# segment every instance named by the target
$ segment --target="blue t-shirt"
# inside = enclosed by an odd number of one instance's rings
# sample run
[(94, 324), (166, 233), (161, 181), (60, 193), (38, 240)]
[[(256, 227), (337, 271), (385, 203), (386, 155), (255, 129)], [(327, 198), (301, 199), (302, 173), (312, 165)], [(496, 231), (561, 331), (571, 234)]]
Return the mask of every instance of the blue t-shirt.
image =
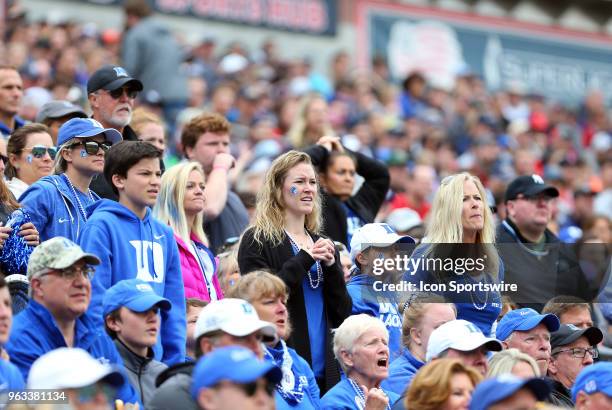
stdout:
[[(310, 286), (308, 277), (305, 277), (302, 284), (307, 317), (309, 338), (313, 370), (316, 377), (323, 377), (325, 372), (325, 358), (327, 327), (323, 306), (324, 306), (322, 282), (318, 288), (314, 289)], [(315, 272), (313, 273), (313, 268), (311, 268), (310, 274), (316, 277), (316, 265), (313, 265)]]
[(380, 384), (382, 388), (393, 392), (401, 396), (408, 388), (412, 379), (417, 371), (425, 364), (419, 360), (406, 348), (402, 351), (402, 355), (392, 362), (389, 368), (389, 377)]
[(13, 364), (5, 360), (0, 359), (0, 394), (10, 391), (14, 392), (18, 391), (22, 391), (25, 387), (24, 380), (21, 373), (17, 367)]
[(397, 310), (397, 306), (398, 302), (395, 293), (386, 291), (377, 291), (373, 289), (373, 284), (376, 279), (366, 274), (357, 274), (351, 278), (347, 284), (347, 290), (352, 300), (352, 315), (364, 313), (380, 319), (385, 325), (389, 334), (389, 345), (390, 361), (395, 360), (400, 354), (401, 344), (402, 319)]
[[(425, 290), (442, 295), (447, 301), (454, 303), (457, 308), (457, 319), (463, 319), (471, 322), (479, 328), (485, 336), (491, 337), (493, 324), (497, 319), (502, 309), (501, 292), (480, 290), (476, 289), (467, 291), (458, 292), (452, 288), (448, 282), (441, 282), (430, 272), (422, 268), (423, 264), (419, 262), (428, 258), (424, 255), (428, 246), (418, 246), (409, 259), (415, 259), (415, 265), (410, 262), (408, 266), (418, 266), (417, 270), (410, 270), (404, 273), (403, 280), (412, 283), (420, 290), (421, 284), (446, 284), (446, 291), (433, 291), (429, 288)], [(488, 284), (499, 283), (504, 280), (504, 266), (500, 257), (497, 279), (487, 272), (474, 276), (467, 273), (460, 275), (454, 275), (452, 279), (457, 285), (474, 285), (479, 283)]]
[[(363, 410), (365, 406), (365, 403), (363, 399), (350, 382), (348, 378), (344, 378), (325, 394), (321, 400), (321, 410)], [(393, 405), (399, 398), (397, 394), (382, 388), (382, 389), (389, 399), (389, 407)]]

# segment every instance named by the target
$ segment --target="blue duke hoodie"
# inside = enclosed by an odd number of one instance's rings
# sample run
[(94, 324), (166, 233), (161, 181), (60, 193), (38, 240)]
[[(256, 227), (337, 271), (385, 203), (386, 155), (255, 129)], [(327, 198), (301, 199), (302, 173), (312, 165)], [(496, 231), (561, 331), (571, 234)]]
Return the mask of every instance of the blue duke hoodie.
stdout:
[(376, 291), (373, 286), (375, 281), (379, 279), (370, 276), (366, 274), (359, 273), (352, 277), (347, 284), (347, 290), (352, 300), (352, 314), (359, 314), (363, 313), (380, 319), (385, 325), (389, 333), (389, 345), (390, 361), (392, 362), (401, 354), (401, 343), (402, 321), (401, 315), (397, 312), (397, 296), (392, 292), (384, 291)]
[[(345, 377), (324, 395), (321, 400), (321, 410), (363, 410), (365, 403), (346, 377)], [(382, 387), (382, 389), (389, 399), (389, 407), (393, 406), (400, 396)]]
[(425, 364), (418, 359), (405, 347), (401, 355), (389, 366), (389, 373), (388, 378), (381, 383), (381, 388), (391, 391), (401, 396), (408, 388), (412, 379), (416, 373), (416, 372)]
[(80, 237), (80, 244), (83, 249), (98, 256), (102, 263), (97, 267), (92, 283), (92, 301), (89, 309), (98, 324), (102, 324), (102, 300), (105, 291), (120, 280), (137, 278), (148, 282), (159, 295), (170, 300), (173, 306), (170, 310), (161, 312), (161, 321), (160, 336), (154, 349), (155, 359), (169, 365), (183, 362), (185, 357), (186, 333), (186, 319), (184, 289), (177, 246), (172, 229), (151, 216), (151, 210), (147, 208), (145, 216), (142, 220), (128, 208), (112, 200), (103, 199), (88, 207), (89, 219)]
[[(16, 365), (25, 381), (34, 361), (47, 352), (62, 347), (67, 347), (63, 336), (49, 310), (34, 300), (30, 300), (28, 306), (19, 314), (14, 319), (10, 337), (5, 347), (10, 357), (12, 363)], [(127, 403), (140, 403), (137, 392), (129, 383), (122, 360), (117, 351), (112, 341), (106, 334), (103, 329), (97, 326), (88, 314), (83, 314), (76, 321), (73, 347), (85, 350), (94, 358), (102, 362), (116, 365), (124, 375), (126, 381), (117, 392), (117, 397)]]
[[(70, 187), (62, 175), (50, 175), (42, 178), (30, 186), (18, 199), (22, 206), (30, 215), (32, 222), (39, 232), (41, 242), (57, 236), (62, 236), (78, 243), (80, 233), (86, 224), (82, 216)], [(91, 201), (86, 195), (77, 191), (83, 207), (90, 205)], [(92, 192), (93, 200), (98, 201), (100, 197)]]

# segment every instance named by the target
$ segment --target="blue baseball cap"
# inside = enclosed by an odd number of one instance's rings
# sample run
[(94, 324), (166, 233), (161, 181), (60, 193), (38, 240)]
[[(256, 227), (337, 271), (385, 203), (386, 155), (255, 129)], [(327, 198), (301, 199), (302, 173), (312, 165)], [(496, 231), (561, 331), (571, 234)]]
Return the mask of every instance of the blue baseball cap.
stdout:
[(477, 385), (472, 395), (469, 410), (486, 410), (491, 406), (510, 397), (521, 389), (526, 388), (532, 392), (538, 401), (544, 400), (551, 393), (551, 387), (544, 379), (538, 378), (531, 378), (525, 379), (519, 378), (511, 374), (504, 374), (494, 378), (487, 379)]
[(122, 140), (122, 135), (115, 128), (104, 128), (100, 122), (91, 118), (72, 118), (63, 124), (59, 129), (57, 143), (59, 147), (69, 140), (75, 138), (86, 138), (95, 136), (100, 134), (104, 134), (106, 139), (114, 145)]
[(170, 310), (172, 306), (169, 300), (160, 296), (155, 292), (150, 284), (140, 279), (131, 279), (127, 280), (122, 280), (106, 290), (103, 299), (103, 317), (105, 317), (110, 313), (122, 307), (125, 307), (135, 312), (144, 312), (157, 305), (164, 310)]
[(250, 350), (244, 347), (230, 346), (216, 349), (199, 359), (194, 369), (192, 376), (192, 384), (191, 389), (192, 397), (197, 400), (197, 396), (202, 388), (206, 388), (214, 386), (224, 380), (239, 384), (243, 384), (252, 382), (264, 376), (273, 383), (277, 383), (281, 380), (282, 374), (281, 369), (276, 366), (273, 362), (261, 360)]
[(582, 391), (590, 395), (599, 392), (603, 393), (609, 397), (612, 397), (612, 362), (601, 362), (587, 366), (579, 373), (571, 390), (572, 401), (575, 402), (579, 392)]
[(496, 331), (496, 337), (498, 340), (505, 341), (513, 331), (527, 331), (533, 329), (541, 323), (545, 324), (550, 333), (558, 330), (560, 326), (559, 319), (553, 314), (540, 314), (532, 308), (523, 308), (519, 309), (513, 310), (504, 315), (498, 324)]

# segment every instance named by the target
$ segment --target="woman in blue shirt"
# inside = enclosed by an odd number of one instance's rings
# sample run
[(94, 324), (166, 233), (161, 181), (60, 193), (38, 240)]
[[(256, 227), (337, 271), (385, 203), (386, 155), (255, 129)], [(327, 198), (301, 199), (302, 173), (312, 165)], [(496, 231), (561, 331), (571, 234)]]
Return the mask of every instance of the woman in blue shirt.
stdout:
[(457, 319), (465, 319), (475, 324), (488, 337), (491, 333), (491, 329), (501, 310), (502, 305), (500, 292), (496, 290), (488, 290), (493, 285), (499, 285), (504, 279), (503, 265), (495, 246), (495, 227), (492, 213), (485, 201), (485, 189), (478, 178), (467, 173), (460, 173), (443, 179), (434, 199), (430, 213), (430, 218), (425, 238), (412, 254), (408, 265), (409, 269), (404, 275), (404, 280), (411, 282), (421, 290), (438, 293), (457, 305)]
[(291, 151), (276, 159), (267, 173), (263, 187), (259, 193), (253, 226), (247, 229), (241, 240), (238, 253), (239, 270), (243, 275), (255, 270), (269, 270), (283, 280), (289, 289), (289, 297), (287, 303), (289, 314), (296, 326), (286, 343), (297, 351), (311, 366), (322, 391), (326, 391), (339, 380), (339, 374), (331, 350), (331, 329), (338, 327), (351, 312), (352, 303), (344, 282), (344, 275), (333, 242), (320, 236), (321, 226), (321, 199), (314, 169), (308, 154)]

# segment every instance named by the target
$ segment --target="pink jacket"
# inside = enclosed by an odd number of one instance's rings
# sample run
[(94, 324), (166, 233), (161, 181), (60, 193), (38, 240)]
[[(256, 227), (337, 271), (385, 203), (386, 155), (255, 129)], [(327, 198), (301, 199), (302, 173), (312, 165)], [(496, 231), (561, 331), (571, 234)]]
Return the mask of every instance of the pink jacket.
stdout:
[[(199, 263), (190, 250), (190, 246), (183, 241), (179, 236), (174, 234), (179, 250), (180, 262), (183, 279), (186, 298), (197, 298), (206, 301), (210, 301), (210, 298)], [(192, 233), (191, 238), (199, 249), (203, 251), (202, 253), (208, 255), (214, 268), (214, 273), (212, 283), (219, 299), (223, 299), (223, 294), (217, 276), (218, 260), (207, 247), (196, 239)]]

